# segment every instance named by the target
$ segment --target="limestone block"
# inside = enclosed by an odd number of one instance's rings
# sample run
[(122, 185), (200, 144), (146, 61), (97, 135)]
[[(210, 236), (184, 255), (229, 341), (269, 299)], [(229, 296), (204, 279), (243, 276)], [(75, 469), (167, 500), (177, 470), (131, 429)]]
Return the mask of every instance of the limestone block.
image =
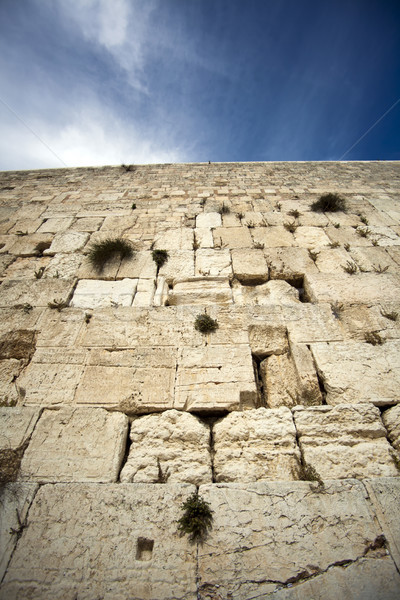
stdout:
[(294, 237), (296, 246), (310, 249), (315, 247), (326, 246), (331, 242), (322, 227), (299, 226), (294, 233)]
[(32, 235), (14, 237), (16, 238), (13, 244), (12, 241), (13, 237), (7, 236), (11, 242), (10, 247), (6, 250), (11, 254), (24, 257), (35, 256), (40, 256), (46, 248), (49, 248), (52, 242), (53, 235), (49, 234), (30, 234)]
[(311, 348), (318, 371), (325, 387), (327, 404), (334, 405), (348, 403), (371, 402), (379, 407), (388, 404), (395, 404), (399, 402), (400, 367), (398, 359), (400, 348), (400, 342), (393, 340), (381, 345), (374, 346), (370, 344), (353, 341), (343, 342), (319, 343), (312, 344)]
[(286, 326), (281, 325), (261, 324), (253, 324), (249, 326), (249, 341), (252, 353), (260, 358), (264, 358), (272, 354), (282, 354), (288, 351), (288, 343)]
[(214, 450), (214, 472), (216, 482), (234, 482), (238, 483), (268, 480), (290, 480), (297, 479), (296, 475), (300, 457), (296, 442), (296, 433), (290, 409), (282, 408), (272, 410), (264, 408), (254, 410), (242, 412), (232, 412), (227, 416), (216, 422), (213, 428)]
[(196, 243), (201, 248), (214, 248), (214, 242), (213, 233), (212, 229), (208, 228), (197, 228), (193, 230)]
[(121, 265), (121, 260), (119, 256), (114, 256), (109, 259), (100, 271), (94, 268), (90, 263), (87, 257), (84, 258), (78, 271), (77, 276), (80, 280), (90, 279), (99, 280), (100, 278), (103, 280), (115, 280)]
[(268, 267), (262, 249), (234, 249), (231, 251), (232, 259), (232, 266), (235, 277), (242, 283), (249, 284), (255, 283), (259, 284), (268, 280)]
[(294, 418), (301, 450), (306, 463), (314, 467), (323, 479), (333, 479), (396, 476), (398, 472), (391, 454), (391, 449), (386, 437), (386, 432), (381, 420), (379, 410), (367, 402), (356, 405), (348, 405), (344, 404), (333, 407), (326, 406), (305, 408), (299, 406), (294, 408)]
[(24, 445), (31, 435), (40, 414), (40, 409), (31, 407), (17, 407), (0, 407), (0, 449), (10, 449), (14, 450)]
[(381, 526), (386, 539), (388, 541), (390, 552), (399, 570), (400, 564), (400, 513), (399, 509), (400, 505), (400, 478), (382, 478), (377, 479), (368, 480), (364, 482), (376, 513), (379, 524)]
[(310, 273), (317, 272), (317, 268), (311, 259), (308, 252), (305, 248), (294, 248), (288, 247), (286, 248), (265, 248), (264, 252), (269, 268), (271, 279), (284, 279), (290, 281), (297, 281), (302, 280), (305, 272)]
[(291, 342), (302, 343), (309, 343), (321, 341), (338, 341), (343, 340), (343, 332), (337, 319), (333, 316), (331, 305), (326, 303), (320, 303), (316, 305), (297, 302), (299, 303), (285, 304), (282, 308), (283, 319), (286, 324)]
[(233, 282), (232, 287), (233, 296), (235, 304), (242, 305), (254, 305), (267, 306), (276, 304), (279, 305), (288, 305), (300, 303), (299, 298), (299, 294), (297, 290), (285, 281), (275, 280), (271, 280), (264, 284), (253, 286), (244, 286), (237, 282)]
[(372, 226), (372, 225), (368, 227), (371, 232), (370, 236), (379, 240), (379, 246), (393, 246), (400, 245), (400, 238), (397, 234), (395, 230), (390, 227), (380, 226)]
[(97, 406), (101, 406), (109, 409), (120, 410), (129, 414), (137, 414), (162, 411), (173, 407), (174, 389), (176, 370), (176, 349), (167, 347), (157, 348), (149, 348), (141, 347), (130, 350), (95, 350), (91, 352), (89, 362), (79, 383), (75, 398), (77, 404)]
[(38, 280), (7, 280), (2, 283), (1, 288), (0, 302), (2, 307), (6, 307), (29, 304), (34, 307), (47, 307), (49, 302), (51, 302), (55, 299), (67, 303), (72, 294), (73, 288), (75, 281), (70, 279), (42, 279)]
[(337, 273), (341, 275), (345, 274), (344, 268), (349, 260), (351, 263), (351, 256), (343, 248), (318, 248), (318, 254), (316, 260), (316, 266), (321, 273)]
[(0, 253), (0, 277), (3, 277), (9, 266), (14, 262), (15, 258), (16, 257), (7, 254), (1, 255)]
[(84, 259), (83, 255), (79, 254), (62, 254), (60, 253), (51, 258), (49, 263), (47, 266), (43, 276), (45, 278), (54, 278), (71, 279), (77, 277), (80, 266)]
[(111, 233), (115, 236), (115, 232), (126, 232), (132, 228), (136, 224), (137, 220), (136, 214), (130, 215), (118, 215), (106, 216), (103, 223), (101, 227), (101, 231)]
[[(139, 279), (137, 282), (137, 287), (135, 295), (132, 304), (134, 307), (150, 306), (153, 304), (153, 300), (156, 288), (154, 279)], [(133, 279), (129, 281), (134, 281)]]
[(238, 598), (247, 600), (258, 597), (263, 598), (282, 587), (328, 570), (333, 565), (352, 563), (356, 564), (372, 546), (379, 543), (381, 531), (371, 515), (362, 483), (350, 480), (341, 482), (330, 482), (326, 485), (327, 493), (313, 492), (314, 485), (307, 482), (259, 482), (245, 485), (237, 484), (215, 484), (200, 486), (200, 495), (209, 502), (214, 513), (213, 529), (204, 544), (199, 547), (199, 586), (200, 598)]
[(361, 271), (369, 271), (373, 272), (380, 269), (386, 269), (385, 273), (394, 273), (398, 272), (398, 266), (385, 249), (385, 248), (370, 246), (372, 247), (357, 247), (350, 250), (351, 257), (356, 263)]
[(168, 296), (169, 287), (164, 277), (160, 276), (157, 279), (157, 284), (156, 289), (153, 300), (153, 306), (164, 306)]
[[(0, 487), (0, 580), (2, 580), (15, 547), (21, 532), (21, 524), (25, 523), (29, 508), (35, 496), (38, 486), (37, 484), (23, 483), (9, 483)], [(5, 598), (0, 587), (0, 597)]]
[(257, 392), (250, 349), (248, 345), (234, 346), (208, 346), (188, 348), (184, 346), (178, 365), (174, 406), (177, 410), (198, 411), (241, 410), (247, 408), (255, 408), (257, 401)]
[(74, 222), (70, 227), (70, 231), (86, 232), (91, 233), (99, 230), (103, 222), (103, 217), (83, 217), (81, 218), (77, 218)]
[(194, 254), (193, 250), (174, 250), (167, 253), (169, 254), (168, 259), (160, 269), (158, 274), (165, 278), (168, 284), (172, 284), (176, 280), (190, 278), (194, 276)]
[(6, 271), (5, 276), (8, 279), (16, 280), (21, 279), (28, 279), (32, 280), (36, 279), (35, 272), (38, 273), (42, 270), (46, 269), (50, 261), (50, 257), (29, 257), (25, 258), (16, 258)]
[(153, 259), (150, 251), (136, 251), (131, 259), (125, 259), (122, 261), (118, 270), (117, 278), (120, 279), (127, 278), (134, 279), (138, 278), (149, 279), (156, 279), (157, 267)]
[(17, 220), (12, 227), (9, 226), (7, 230), (9, 234), (19, 234), (23, 233), (28, 234), (32, 234), (36, 232), (41, 233), (46, 233), (40, 227), (42, 223), (42, 219), (36, 219), (32, 218), (32, 219), (26, 218), (28, 219)]
[(99, 408), (66, 407), (59, 410), (44, 410), (34, 430), (28, 447), (22, 459), (19, 478), (24, 481), (51, 482), (96, 482), (109, 483), (117, 481), (124, 453), (128, 427), (128, 417), (119, 413), (111, 413)]
[(0, 360), (0, 405), (5, 406), (14, 406), (17, 402), (19, 398), (15, 382), (21, 371), (26, 363), (26, 361), (14, 359), (7, 359), (3, 360)]
[(85, 232), (62, 232), (56, 234), (54, 238), (50, 247), (46, 250), (44, 252), (45, 255), (53, 255), (57, 253), (73, 253), (78, 251), (82, 249), (85, 245), (89, 239), (89, 234)]
[[(252, 236), (254, 243), (263, 244), (265, 249), (271, 248), (286, 247), (294, 246), (294, 240), (293, 235), (282, 226), (272, 226), (270, 227), (263, 227), (252, 229)], [(246, 245), (250, 247), (250, 244)]]
[(255, 227), (262, 227), (266, 226), (266, 222), (262, 213), (261, 212), (257, 212), (251, 211), (253, 212), (245, 212), (244, 216), (241, 220), (242, 225), (248, 227), (252, 228)]
[[(75, 219), (72, 217), (68, 217), (64, 218), (60, 217), (61, 218), (50, 218), (45, 220), (40, 226), (37, 231), (39, 233), (52, 233), (56, 234), (65, 230), (69, 229)], [(39, 221), (42, 222), (42, 220)]]
[(271, 355), (260, 363), (260, 374), (263, 385), (264, 395), (267, 405), (271, 408), (275, 408), (283, 406), (292, 407), (298, 404), (298, 380), (296, 370), (294, 364), (289, 355), (287, 353), (279, 355)]
[(76, 307), (90, 309), (107, 306), (130, 306), (137, 288), (138, 280), (134, 279), (124, 279), (120, 281), (86, 280), (80, 280), (76, 288), (70, 304), (72, 307)]
[(2, 333), (17, 330), (22, 330), (35, 329), (38, 320), (44, 309), (42, 308), (25, 308), (25, 311), (23, 305), (16, 308), (12, 307), (4, 307), (0, 308), (0, 332)]
[(372, 246), (371, 236), (363, 237), (352, 227), (344, 226), (339, 228), (331, 227), (327, 227), (325, 231), (331, 242), (336, 242), (340, 244), (340, 246), (344, 246), (344, 244), (350, 244), (351, 247)]
[(400, 404), (395, 405), (397, 406), (388, 409), (383, 413), (382, 418), (384, 424), (388, 432), (388, 437), (394, 448), (400, 453)]
[(200, 248), (195, 252), (195, 276), (197, 277), (201, 276), (222, 277), (231, 277), (232, 273), (231, 258), (229, 250), (207, 249)]
[(137, 484), (92, 484), (64, 484), (46, 485), (41, 487), (30, 510), (29, 521), (11, 561), (0, 594), (1, 599), (40, 598), (44, 600), (82, 598), (101, 598), (117, 600), (132, 598), (151, 600), (196, 600), (196, 546), (191, 545), (186, 536), (180, 537), (177, 532), (177, 521), (181, 515), (180, 506), (194, 490), (195, 486), (180, 484), (161, 485)]
[(184, 305), (188, 304), (197, 305), (213, 304), (226, 305), (232, 303), (232, 291), (229, 283), (229, 279), (224, 277), (201, 277), (197, 278), (190, 278), (179, 281), (175, 281), (173, 289), (169, 294), (168, 301), (170, 305)]
[(191, 483), (197, 485), (212, 482), (210, 447), (210, 431), (208, 426), (193, 415), (173, 410), (168, 410), (160, 414), (149, 415), (133, 420), (130, 433), (131, 444), (127, 461), (121, 472), (120, 478), (121, 482), (162, 483)]
[(317, 375), (312, 355), (307, 344), (295, 344), (290, 342), (290, 356), (295, 368), (297, 379), (296, 397), (298, 404), (308, 406), (318, 405), (322, 404), (323, 400)]
[(388, 274), (378, 275), (380, 274), (362, 273), (354, 275), (340, 274), (310, 274), (306, 273), (304, 280), (304, 285), (306, 293), (311, 302), (350, 303), (358, 303), (363, 304), (370, 303), (395, 301), (398, 299), (399, 287), (399, 280), (397, 276)]
[(222, 228), (213, 229), (214, 248), (247, 248), (252, 246), (252, 239), (248, 228), (242, 227), (236, 227)]
[(316, 577), (301, 579), (295, 586), (289, 585), (263, 596), (263, 600), (309, 600), (334, 600), (347, 598), (353, 600), (397, 600), (400, 581), (400, 577), (391, 558), (384, 556), (385, 551), (382, 547), (376, 554), (376, 558), (361, 558), (353, 563), (329, 567), (328, 571), (322, 573)]
[(171, 228), (164, 232), (157, 234), (154, 247), (157, 249), (165, 249), (169, 252), (173, 250), (193, 250), (193, 230), (187, 228), (175, 229)]
[(216, 228), (222, 226), (221, 214), (214, 212), (209, 212), (207, 213), (202, 213), (197, 215), (196, 220), (196, 228)]
[(74, 309), (59, 311), (47, 309), (42, 314), (37, 326), (39, 330), (36, 345), (38, 347), (56, 347), (73, 346), (82, 328), (86, 327), (85, 322), (85, 312), (79, 309)]

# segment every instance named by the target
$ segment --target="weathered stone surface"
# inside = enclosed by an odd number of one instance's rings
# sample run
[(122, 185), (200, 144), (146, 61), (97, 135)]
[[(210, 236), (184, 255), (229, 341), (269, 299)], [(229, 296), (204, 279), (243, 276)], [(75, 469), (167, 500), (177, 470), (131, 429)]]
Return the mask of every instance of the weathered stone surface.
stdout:
[(213, 529), (205, 543), (199, 549), (199, 584), (200, 598), (240, 598), (246, 600), (256, 597), (263, 597), (283, 586), (319, 573), (338, 563), (357, 563), (379, 539), (381, 531), (372, 518), (366, 499), (365, 489), (360, 482), (349, 480), (341, 482), (330, 482), (326, 486), (326, 494), (313, 491), (314, 485), (307, 482), (270, 482), (247, 484), (219, 484), (200, 486), (200, 493), (211, 505), (214, 515)]
[(264, 408), (254, 410), (242, 412), (233, 412), (215, 423), (213, 428), (214, 450), (214, 473), (216, 482), (250, 482), (268, 480), (290, 480), (297, 479), (297, 473), (300, 456), (296, 443), (296, 433), (290, 409), (282, 408), (272, 410)]
[[(271, 227), (259, 227), (251, 230), (254, 243), (263, 244), (265, 248), (277, 248), (294, 246), (294, 240), (293, 235), (282, 226), (273, 226)], [(248, 247), (250, 244), (246, 244)]]
[(14, 359), (7, 359), (3, 360), (0, 360), (0, 406), (13, 406), (17, 403), (19, 396), (15, 382), (26, 362), (27, 361)]
[(307, 273), (304, 280), (305, 288), (306, 293), (311, 302), (328, 302), (333, 303), (337, 302), (350, 303), (388, 302), (397, 300), (399, 292), (399, 281), (398, 277), (386, 273), (382, 275), (377, 274), (363, 273), (353, 275), (341, 274), (309, 274)]
[(319, 248), (317, 252), (316, 263), (315, 263), (318, 269), (321, 273), (336, 273), (341, 275), (345, 273), (344, 268), (351, 259), (351, 255), (342, 248)]
[(374, 346), (370, 344), (350, 341), (346, 342), (314, 343), (311, 347), (318, 371), (325, 387), (327, 404), (334, 405), (348, 403), (371, 402), (378, 406), (389, 404), (397, 404), (399, 400), (400, 367), (398, 359), (400, 348), (400, 342), (393, 340), (381, 345)]
[(133, 279), (139, 278), (150, 279), (155, 279), (156, 277), (157, 267), (153, 259), (150, 251), (140, 251), (135, 253), (131, 259), (125, 259), (122, 261), (118, 271), (117, 278), (120, 279), (128, 278)]
[(27, 219), (17, 220), (13, 226), (8, 228), (8, 233), (13, 234), (17, 234), (21, 235), (22, 233), (27, 234), (32, 234), (38, 231), (38, 233), (44, 233), (44, 230), (39, 231), (40, 227), (42, 223), (42, 219), (37, 219), (31, 218), (33, 219)]
[(330, 242), (330, 240), (322, 228), (318, 227), (301, 226), (296, 229), (294, 233), (295, 243), (297, 246), (310, 249), (322, 246), (327, 246)]
[(386, 410), (382, 415), (382, 419), (385, 426), (388, 432), (388, 437), (393, 446), (396, 450), (400, 452), (400, 404), (393, 407)]
[(70, 304), (73, 307), (94, 309), (92, 308), (111, 306), (131, 306), (138, 284), (138, 280), (132, 279), (124, 279), (120, 281), (84, 280), (79, 281)]
[(168, 259), (160, 269), (158, 273), (166, 279), (167, 283), (171, 284), (176, 280), (180, 280), (194, 277), (194, 252), (191, 250), (174, 250), (167, 253), (169, 254)]
[(221, 227), (222, 223), (221, 216), (218, 212), (210, 212), (206, 213), (202, 213), (196, 216), (196, 228), (214, 228)]
[(394, 273), (398, 272), (398, 267), (395, 261), (389, 255), (385, 248), (377, 247), (358, 247), (350, 249), (350, 254), (352, 258), (356, 263), (361, 271), (367, 271), (374, 272), (382, 270), (387, 273)]
[(47, 268), (50, 262), (50, 257), (36, 257), (16, 258), (16, 256), (14, 262), (10, 265), (5, 274), (6, 278), (11, 280), (26, 279), (35, 280), (36, 278), (35, 272), (38, 275)]
[(301, 343), (309, 343), (321, 341), (338, 341), (343, 340), (343, 332), (339, 321), (333, 316), (331, 304), (323, 303), (314, 304), (297, 302), (291, 304), (287, 303), (282, 306), (283, 319), (287, 326), (290, 338), (292, 342)]
[(2, 307), (7, 307), (28, 304), (34, 307), (47, 307), (49, 302), (51, 302), (55, 299), (67, 303), (72, 294), (74, 281), (65, 279), (49, 279), (47, 280), (42, 279), (33, 281), (23, 280), (9, 280), (2, 283), (1, 288), (0, 302)]
[(196, 228), (194, 231), (194, 245), (195, 245), (202, 249), (213, 248), (214, 246), (213, 230), (209, 228)]
[(196, 277), (202, 276), (221, 277), (228, 277), (232, 276), (231, 256), (229, 250), (207, 249), (202, 249), (196, 250), (195, 259), (195, 273)]
[[(61, 218), (52, 218), (46, 219), (46, 221), (42, 223), (38, 229), (38, 233), (53, 233), (55, 234), (65, 230), (69, 229), (72, 224), (74, 220), (73, 217)], [(40, 224), (42, 221), (40, 219)]]
[(85, 318), (85, 310), (71, 309), (59, 311), (50, 309), (44, 310), (37, 326), (38, 329), (36, 347), (52, 347), (59, 348), (67, 346), (73, 346), (76, 342), (81, 329), (86, 327)]
[(174, 408), (179, 410), (198, 411), (241, 410), (245, 408), (255, 408), (257, 401), (257, 395), (250, 349), (248, 345), (231, 347), (227, 346), (209, 346), (192, 348), (184, 347), (178, 364)]
[(0, 449), (16, 449), (24, 445), (32, 433), (40, 414), (40, 409), (31, 407), (0, 407)]
[(293, 287), (285, 281), (273, 280), (261, 285), (251, 286), (244, 286), (239, 283), (234, 281), (232, 285), (233, 298), (235, 303), (241, 305), (259, 305), (263, 306), (268, 305), (288, 305), (300, 303), (298, 290)]
[(194, 305), (215, 304), (225, 305), (232, 303), (232, 292), (228, 278), (222, 277), (210, 277), (206, 278), (200, 277), (198, 278), (191, 278), (174, 282), (174, 286), (168, 297), (169, 305), (183, 305), (190, 304)]
[(377, 516), (378, 521), (382, 529), (389, 546), (390, 552), (399, 570), (400, 566), (400, 479), (386, 478), (375, 479), (369, 480), (364, 482)]
[(28, 527), (24, 530), (17, 550), (14, 554), (0, 592), (1, 600), (26, 600), (39, 597), (44, 600), (71, 600), (75, 598), (101, 598), (119, 600), (138, 597), (142, 600), (196, 600), (196, 547), (189, 544), (187, 537), (179, 537), (177, 530), (177, 521), (181, 515), (180, 505), (195, 490), (194, 486), (181, 484), (162, 485), (132, 484), (109, 485), (101, 484), (54, 484), (41, 487), (30, 510)]
[[(0, 582), (6, 571), (10, 559), (19, 537), (23, 530), (23, 527), (26, 522), (28, 511), (38, 488), (38, 484), (20, 483), (9, 483), (0, 487)], [(5, 598), (0, 587), (0, 597)]]
[(234, 276), (241, 282), (247, 284), (255, 283), (259, 284), (268, 280), (268, 267), (262, 250), (258, 249), (234, 249), (231, 251), (232, 259), (232, 265)]
[(213, 230), (214, 248), (244, 248), (252, 246), (252, 239), (248, 228), (244, 227), (234, 227), (224, 228), (220, 227)]
[(353, 477), (357, 478), (395, 476), (398, 474), (378, 409), (370, 404), (365, 403), (356, 405), (341, 405), (333, 407), (326, 406), (306, 408), (296, 407), (293, 413), (301, 450), (306, 463), (314, 467), (322, 479), (340, 479)]
[(155, 243), (155, 248), (160, 249), (166, 249), (168, 252), (174, 250), (193, 250), (193, 230), (185, 228), (179, 229), (174, 229), (170, 228), (165, 232), (163, 232), (156, 236)]
[(83, 262), (84, 258), (82, 254), (63, 254), (59, 253), (50, 259), (50, 261), (43, 275), (44, 278), (57, 278), (68, 279), (76, 277), (81, 264)]
[(95, 231), (99, 230), (103, 222), (103, 218), (99, 217), (85, 217), (81, 218), (77, 218), (74, 222), (69, 229), (72, 231), (86, 232), (91, 233)]
[(317, 272), (317, 268), (311, 259), (307, 249), (303, 248), (294, 248), (288, 247), (286, 248), (265, 248), (264, 253), (268, 264), (271, 279), (284, 279), (290, 281), (297, 281), (301, 280), (306, 272), (309, 273)]
[(25, 359), (30, 360), (35, 350), (36, 340), (37, 335), (36, 331), (24, 329), (20, 329), (18, 330), (10, 331), (0, 336), (0, 359)]
[(156, 289), (155, 280), (151, 279), (139, 279), (137, 285), (136, 293), (133, 300), (132, 305), (136, 307), (149, 306), (153, 305), (153, 300)]
[(26, 236), (16, 236), (12, 244), (13, 237), (8, 236), (11, 242), (8, 250), (11, 254), (21, 256), (37, 256), (42, 255), (44, 250), (50, 247), (53, 237), (51, 234), (34, 234)]
[(62, 233), (57, 233), (54, 238), (49, 249), (44, 250), (44, 255), (53, 255), (57, 253), (74, 253), (83, 248), (89, 239), (89, 235), (85, 232), (66, 232)]
[(29, 445), (22, 460), (19, 478), (24, 481), (51, 482), (113, 482), (117, 480), (124, 453), (128, 427), (128, 417), (119, 413), (110, 413), (100, 408), (71, 408), (57, 410), (44, 410), (35, 428)]
[(252, 353), (260, 358), (264, 358), (272, 354), (282, 354), (288, 351), (287, 328), (281, 325), (252, 324), (249, 328), (249, 341)]
[(131, 444), (127, 461), (121, 472), (120, 478), (122, 482), (161, 483), (191, 483), (197, 485), (212, 482), (210, 447), (210, 430), (208, 426), (193, 415), (175, 410), (168, 410), (160, 414), (143, 416), (132, 421), (130, 434)]
[(10, 265), (12, 264), (15, 259), (15, 257), (7, 254), (3, 254), (2, 256), (0, 253), (0, 277), (3, 277), (9, 266)]

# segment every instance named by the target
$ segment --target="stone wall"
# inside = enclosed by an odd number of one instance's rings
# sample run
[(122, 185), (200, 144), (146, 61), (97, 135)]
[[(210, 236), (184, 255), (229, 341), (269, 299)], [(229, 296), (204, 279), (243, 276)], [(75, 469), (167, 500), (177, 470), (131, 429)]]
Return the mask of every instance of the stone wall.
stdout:
[[(0, 173), (0, 337), (1, 599), (35, 599), (246, 600), (271, 597), (282, 600), (397, 599), (400, 582), (400, 478), (400, 168), (395, 162), (338, 163), (239, 163), (131, 166)], [(204, 541), (193, 544), (177, 531), (183, 502), (197, 489), (213, 510), (213, 527)], [(93, 246), (111, 239), (125, 240), (133, 250), (133, 257), (111, 254), (101, 269), (89, 262)], [(329, 191), (346, 200), (347, 211), (315, 212), (310, 205)], [(204, 314), (217, 322), (217, 329), (203, 333), (195, 328), (197, 318)], [(153, 259), (155, 250), (167, 250), (168, 260), (160, 266)]]

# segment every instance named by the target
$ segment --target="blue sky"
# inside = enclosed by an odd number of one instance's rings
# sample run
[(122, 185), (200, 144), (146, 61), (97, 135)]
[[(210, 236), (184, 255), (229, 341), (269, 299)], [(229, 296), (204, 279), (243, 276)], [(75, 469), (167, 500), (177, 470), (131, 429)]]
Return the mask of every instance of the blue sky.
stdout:
[[(338, 160), (400, 97), (400, 2), (383, 0), (23, 0), (0, 0), (0, 170), (133, 163), (171, 162), (305, 160)], [(348, 160), (400, 160), (400, 101), (344, 158)]]

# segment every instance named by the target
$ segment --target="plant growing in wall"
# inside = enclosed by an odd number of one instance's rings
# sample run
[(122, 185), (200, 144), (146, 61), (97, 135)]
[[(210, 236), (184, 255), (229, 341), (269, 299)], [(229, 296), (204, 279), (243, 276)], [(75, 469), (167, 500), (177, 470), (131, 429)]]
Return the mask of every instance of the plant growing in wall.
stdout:
[(168, 259), (168, 252), (165, 250), (157, 249), (152, 251), (152, 257), (158, 268), (161, 268), (165, 263)]
[(347, 208), (345, 199), (340, 196), (336, 193), (328, 193), (323, 195), (316, 201), (311, 204), (311, 209), (315, 212), (336, 212), (341, 211), (345, 212)]
[(199, 496), (197, 490), (180, 506), (184, 513), (178, 521), (178, 530), (180, 531), (181, 535), (188, 534), (190, 542), (202, 542), (205, 538), (209, 530), (211, 530), (213, 518), (211, 509), (209, 503)]
[(108, 261), (113, 258), (118, 256), (121, 260), (125, 258), (132, 258), (134, 251), (132, 245), (129, 241), (121, 238), (108, 238), (103, 241), (96, 242), (90, 247), (88, 257), (89, 261), (96, 271), (101, 272)]
[(202, 333), (207, 333), (214, 332), (218, 327), (218, 322), (205, 313), (204, 313), (197, 316), (195, 322), (195, 329)]

